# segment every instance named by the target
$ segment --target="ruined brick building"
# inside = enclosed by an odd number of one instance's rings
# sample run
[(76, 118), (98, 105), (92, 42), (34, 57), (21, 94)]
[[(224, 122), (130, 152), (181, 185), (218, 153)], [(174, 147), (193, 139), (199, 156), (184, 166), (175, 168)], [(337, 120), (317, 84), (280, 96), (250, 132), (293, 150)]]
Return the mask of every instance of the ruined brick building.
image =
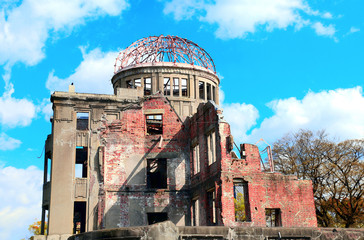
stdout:
[(191, 41), (173, 36), (160, 36), (141, 39), (122, 52), (117, 58), (114, 75), (111, 80), (114, 90), (114, 95), (77, 93), (71, 84), (68, 92), (54, 92), (51, 97), (53, 105), (52, 133), (47, 137), (45, 149), (44, 180), (42, 212), (42, 227), (44, 232), (44, 222), (48, 221), (48, 234), (72, 234), (92, 230), (145, 225), (169, 219), (178, 226), (256, 226), (313, 227), (317, 226), (311, 182), (272, 172), (262, 172), (260, 155), (257, 146), (250, 144), (240, 144), (240, 159), (233, 152), (233, 140), (228, 122), (224, 120), (222, 111), (219, 107), (219, 79), (216, 74), (213, 61), (207, 52)]

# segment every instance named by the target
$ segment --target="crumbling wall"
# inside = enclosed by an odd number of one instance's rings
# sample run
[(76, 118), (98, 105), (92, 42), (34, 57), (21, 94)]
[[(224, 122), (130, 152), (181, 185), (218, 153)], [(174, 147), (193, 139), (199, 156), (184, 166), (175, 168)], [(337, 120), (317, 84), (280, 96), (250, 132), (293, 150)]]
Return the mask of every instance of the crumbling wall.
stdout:
[[(275, 226), (292, 227), (296, 226), (305, 227), (317, 227), (317, 222), (315, 212), (312, 185), (311, 181), (302, 181), (293, 176), (286, 176), (279, 173), (269, 173), (261, 171), (261, 159), (258, 147), (251, 144), (242, 144), (242, 159), (234, 158), (231, 151), (234, 143), (230, 131), (230, 125), (222, 118), (222, 111), (210, 102), (200, 106), (195, 114), (190, 120), (190, 134), (192, 146), (199, 144), (200, 172), (191, 171), (191, 193), (192, 199), (199, 199), (199, 212), (194, 214), (194, 209), (191, 210), (193, 219), (195, 214), (199, 214), (198, 219), (200, 225), (251, 226), (266, 226), (267, 222), (266, 210), (274, 212), (270, 218), (274, 219)], [(234, 189), (239, 181), (242, 189), (244, 189), (246, 215), (244, 220), (236, 218), (236, 212), (234, 200), (237, 193)], [(216, 162), (211, 164), (208, 159), (209, 148), (207, 139), (212, 129), (216, 134)], [(211, 223), (209, 213), (209, 191), (214, 191), (215, 202), (214, 211), (216, 221)], [(191, 170), (195, 167), (193, 152), (191, 152)], [(244, 188), (242, 183), (247, 184)]]
[[(127, 109), (120, 113), (120, 119), (112, 122), (104, 121), (100, 134), (100, 141), (103, 145), (103, 186), (100, 192), (99, 209), (101, 213), (98, 220), (101, 228), (109, 228), (148, 225), (148, 213), (167, 213), (169, 219), (177, 225), (189, 225), (189, 196), (187, 190), (189, 170), (189, 143), (188, 136), (182, 123), (166, 99), (159, 94), (146, 99), (140, 103), (139, 108)], [(163, 159), (166, 163), (166, 187), (157, 188), (148, 186), (148, 163), (149, 159)], [(157, 114), (163, 115), (163, 134), (148, 134), (146, 123), (146, 116)]]

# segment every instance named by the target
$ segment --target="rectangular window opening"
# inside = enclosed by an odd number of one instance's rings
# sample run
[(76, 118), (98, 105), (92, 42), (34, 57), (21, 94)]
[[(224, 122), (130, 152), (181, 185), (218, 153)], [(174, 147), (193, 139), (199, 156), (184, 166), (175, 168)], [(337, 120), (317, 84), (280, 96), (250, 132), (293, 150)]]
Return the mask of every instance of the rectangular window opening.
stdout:
[(153, 115), (146, 115), (146, 120), (147, 134), (152, 135), (163, 134), (163, 119), (162, 114), (157, 114)]
[(76, 129), (79, 130), (88, 130), (89, 126), (88, 127), (89, 123), (89, 113), (87, 112), (77, 112), (77, 125)]
[(144, 81), (144, 95), (151, 95), (151, 88), (152, 90), (151, 82), (151, 78), (145, 78)]
[(247, 182), (242, 179), (235, 179), (233, 180), (234, 186), (234, 201), (235, 217), (235, 221), (240, 222), (250, 221), (250, 209), (248, 193), (248, 182)]
[(173, 96), (179, 96), (179, 78), (173, 78)]
[(147, 213), (148, 222), (148, 226), (149, 225), (161, 222), (169, 220), (168, 219), (168, 214), (165, 212), (157, 212), (159, 213), (153, 212), (155, 213)]
[(211, 84), (207, 83), (207, 100), (211, 100)]
[(170, 82), (170, 78), (165, 77), (164, 80), (164, 94), (165, 96), (169, 96), (170, 94), (171, 86)]
[(139, 78), (134, 80), (134, 84), (135, 88), (137, 87), (141, 87), (142, 86), (141, 83), (141, 79)]
[(207, 192), (207, 224), (210, 225), (216, 225), (217, 221), (216, 216), (216, 196), (215, 189), (212, 189)]
[(47, 158), (47, 181), (45, 182), (50, 182), (51, 180), (51, 166), (52, 162), (50, 158)]
[(205, 99), (205, 97), (204, 93), (205, 93), (204, 89), (204, 85), (205, 83), (201, 81), (199, 81), (199, 98), (203, 100)]
[(216, 162), (216, 136), (215, 131), (212, 131), (211, 133), (207, 135), (207, 138), (208, 162), (210, 166), (212, 163)]
[(147, 186), (148, 188), (159, 189), (166, 189), (167, 187), (167, 160), (165, 159), (147, 159)]
[(193, 160), (193, 173), (196, 174), (200, 172), (200, 167), (199, 150), (199, 145), (195, 145), (193, 148), (192, 156)]
[(197, 198), (195, 199), (193, 199), (192, 204), (192, 226), (199, 226), (199, 199)]
[(74, 207), (73, 226), (73, 234), (77, 234), (85, 232), (86, 222), (86, 202), (74, 202)]
[(265, 211), (266, 223), (266, 227), (278, 227), (282, 226), (281, 219), (281, 212), (279, 208), (275, 209), (274, 208), (270, 209), (271, 208), (266, 208)]
[(216, 89), (215, 86), (212, 86), (212, 97), (213, 97), (212, 99), (215, 103), (216, 101), (216, 92), (215, 94)]
[(182, 78), (181, 80), (181, 84), (182, 96), (186, 97), (188, 96), (188, 92), (187, 79)]
[(87, 178), (87, 164), (88, 154), (87, 147), (76, 147), (76, 151), (75, 170), (75, 178)]

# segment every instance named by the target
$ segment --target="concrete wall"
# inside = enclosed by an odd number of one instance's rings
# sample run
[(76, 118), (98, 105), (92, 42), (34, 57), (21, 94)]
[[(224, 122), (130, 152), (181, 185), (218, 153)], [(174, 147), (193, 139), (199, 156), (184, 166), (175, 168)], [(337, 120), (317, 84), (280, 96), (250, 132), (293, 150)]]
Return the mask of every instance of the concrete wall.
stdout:
[[(158, 239), (162, 240), (167, 239), (207, 239), (232, 240), (247, 239), (254, 240), (277, 239), (296, 239), (335, 240), (360, 240), (364, 238), (364, 229), (355, 229), (305, 228), (272, 228), (250, 227), (237, 227), (233, 228), (227, 227), (176, 227), (170, 222), (165, 222), (154, 225), (141, 227), (114, 229), (90, 232), (73, 236), (67, 240), (77, 240), (110, 239)], [(45, 238), (37, 238), (40, 240), (45, 240)]]

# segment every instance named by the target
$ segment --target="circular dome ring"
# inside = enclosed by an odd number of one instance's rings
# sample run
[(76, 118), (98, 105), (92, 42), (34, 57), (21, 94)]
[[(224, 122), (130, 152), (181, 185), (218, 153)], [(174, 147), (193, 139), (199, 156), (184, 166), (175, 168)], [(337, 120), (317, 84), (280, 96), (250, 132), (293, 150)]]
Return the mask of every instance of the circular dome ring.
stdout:
[(207, 52), (196, 44), (189, 40), (174, 36), (165, 36), (162, 35), (158, 36), (152, 36), (138, 40), (123, 51), (119, 53), (115, 63), (114, 74), (127, 67), (145, 63), (165, 62), (180, 63), (185, 63), (202, 67), (212, 71), (216, 73), (214, 62)]

